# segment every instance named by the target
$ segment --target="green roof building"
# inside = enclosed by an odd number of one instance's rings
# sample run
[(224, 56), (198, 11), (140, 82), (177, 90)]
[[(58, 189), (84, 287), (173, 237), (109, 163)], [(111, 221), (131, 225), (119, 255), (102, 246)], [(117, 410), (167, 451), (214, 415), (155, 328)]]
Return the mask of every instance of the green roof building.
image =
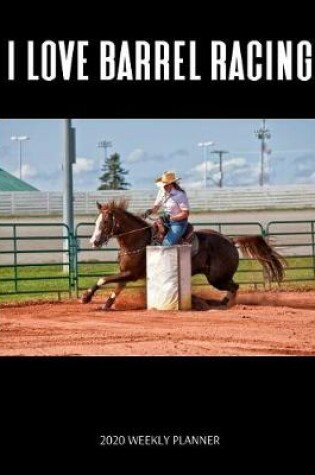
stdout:
[(11, 174), (0, 168), (0, 191), (7, 191), (11, 192), (20, 191), (39, 191), (38, 189), (22, 180), (21, 180), (17, 178)]

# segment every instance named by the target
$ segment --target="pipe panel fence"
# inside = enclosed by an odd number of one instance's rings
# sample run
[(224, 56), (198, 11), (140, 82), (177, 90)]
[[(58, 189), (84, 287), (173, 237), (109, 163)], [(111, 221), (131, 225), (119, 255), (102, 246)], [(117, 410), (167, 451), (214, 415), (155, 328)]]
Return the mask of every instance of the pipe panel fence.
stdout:
[[(0, 223), (0, 300), (4, 301), (16, 298), (41, 296), (76, 297), (83, 291), (95, 283), (100, 278), (118, 271), (118, 247), (116, 239), (112, 239), (107, 247), (100, 249), (92, 249), (89, 240), (94, 230), (94, 222), (83, 221), (77, 224), (73, 237), (66, 225), (58, 223)], [(268, 223), (265, 228), (258, 222), (237, 222), (215, 223), (204, 222), (194, 223), (195, 230), (212, 229), (231, 237), (245, 235), (260, 235), (267, 239), (286, 260), (288, 265), (284, 284), (302, 283), (315, 284), (315, 221), (273, 221)], [(266, 289), (275, 286), (266, 284), (261, 266), (256, 260), (241, 258), (239, 267), (235, 279), (243, 288)], [(192, 281), (194, 286), (208, 285), (203, 277), (195, 276)], [(130, 283), (129, 287), (144, 287), (145, 281)]]

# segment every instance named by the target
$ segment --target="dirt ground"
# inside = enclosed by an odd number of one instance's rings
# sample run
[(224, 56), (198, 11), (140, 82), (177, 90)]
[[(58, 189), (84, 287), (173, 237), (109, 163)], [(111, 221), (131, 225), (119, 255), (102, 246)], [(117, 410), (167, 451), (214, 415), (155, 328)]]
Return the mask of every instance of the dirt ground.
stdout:
[(273, 292), (239, 292), (235, 306), (228, 310), (188, 311), (178, 312), (154, 311), (145, 309), (145, 294), (140, 292), (135, 296), (120, 296), (115, 309), (108, 312), (100, 311), (101, 296), (96, 297), (92, 303), (84, 305), (78, 300), (4, 305), (0, 306), (0, 356), (20, 355), (31, 356), (56, 355), (60, 356), (71, 355), (137, 356), (144, 355), (176, 356), (289, 355), (315, 355), (315, 291), (297, 292), (271, 291)]

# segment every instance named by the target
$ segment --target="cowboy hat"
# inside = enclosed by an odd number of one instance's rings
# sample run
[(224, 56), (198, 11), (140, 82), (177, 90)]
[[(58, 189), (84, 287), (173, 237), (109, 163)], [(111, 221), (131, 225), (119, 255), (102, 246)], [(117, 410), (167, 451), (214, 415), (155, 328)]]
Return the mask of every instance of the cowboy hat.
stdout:
[(176, 182), (180, 180), (181, 179), (180, 177), (176, 177), (176, 174), (173, 172), (169, 171), (165, 171), (161, 177), (158, 177), (155, 181), (156, 183), (160, 182), (164, 185), (168, 185)]

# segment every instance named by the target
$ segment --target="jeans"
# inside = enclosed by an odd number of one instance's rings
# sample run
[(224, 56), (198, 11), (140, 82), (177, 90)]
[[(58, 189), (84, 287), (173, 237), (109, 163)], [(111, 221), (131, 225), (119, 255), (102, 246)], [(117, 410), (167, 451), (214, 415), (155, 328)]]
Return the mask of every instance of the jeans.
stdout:
[(169, 223), (169, 229), (163, 240), (162, 245), (163, 246), (171, 246), (177, 244), (186, 231), (188, 224), (188, 220), (183, 220), (179, 221), (174, 221)]

